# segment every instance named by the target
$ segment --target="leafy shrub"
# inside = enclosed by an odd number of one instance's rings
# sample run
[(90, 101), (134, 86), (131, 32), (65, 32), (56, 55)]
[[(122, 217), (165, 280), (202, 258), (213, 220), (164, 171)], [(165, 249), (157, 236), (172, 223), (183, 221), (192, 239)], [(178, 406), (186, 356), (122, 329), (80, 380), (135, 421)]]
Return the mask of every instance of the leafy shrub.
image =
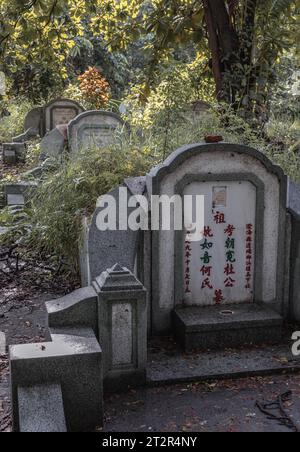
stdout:
[(110, 88), (109, 84), (105, 78), (102, 74), (100, 70), (91, 67), (86, 71), (78, 78), (80, 83), (80, 89), (83, 94), (83, 96), (95, 109), (99, 109), (106, 106), (108, 104), (110, 96)]

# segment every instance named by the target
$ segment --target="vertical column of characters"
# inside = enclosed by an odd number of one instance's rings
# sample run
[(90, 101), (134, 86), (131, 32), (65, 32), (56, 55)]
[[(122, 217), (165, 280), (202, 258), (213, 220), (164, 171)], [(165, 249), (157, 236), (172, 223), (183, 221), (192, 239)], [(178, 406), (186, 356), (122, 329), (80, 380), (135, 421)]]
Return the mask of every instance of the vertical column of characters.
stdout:
[(187, 232), (187, 234), (185, 242), (185, 286), (185, 293), (190, 295), (191, 291), (190, 285), (191, 281), (191, 270), (190, 266), (191, 264), (192, 250), (190, 236), (190, 232)]
[(246, 227), (246, 267), (245, 280), (246, 282), (245, 287), (247, 290), (251, 290), (252, 275), (253, 253), (253, 237), (254, 229), (252, 224), (247, 224)]
[(235, 268), (236, 259), (235, 255), (236, 251), (236, 240), (234, 236), (234, 233), (236, 229), (233, 225), (229, 224), (228, 225), (224, 232), (226, 236), (225, 247), (226, 264), (224, 270), (225, 279), (224, 282), (225, 288), (231, 288), (235, 287), (236, 282), (235, 277), (236, 273)]
[[(218, 288), (217, 290), (216, 288), (214, 295), (214, 300), (213, 298), (214, 303), (218, 305), (225, 301), (224, 295), (222, 289)], [(217, 211), (214, 217), (214, 223), (221, 226), (225, 224), (226, 224), (225, 214), (218, 211)]]
[(214, 244), (212, 240), (214, 236), (212, 229), (207, 225), (204, 229), (204, 242), (200, 246), (202, 254), (200, 258), (201, 262), (201, 266), (200, 272), (203, 277), (201, 288), (202, 290), (207, 289), (213, 290), (213, 286), (211, 280), (213, 267), (212, 266), (212, 257), (210, 254), (211, 249), (213, 248)]

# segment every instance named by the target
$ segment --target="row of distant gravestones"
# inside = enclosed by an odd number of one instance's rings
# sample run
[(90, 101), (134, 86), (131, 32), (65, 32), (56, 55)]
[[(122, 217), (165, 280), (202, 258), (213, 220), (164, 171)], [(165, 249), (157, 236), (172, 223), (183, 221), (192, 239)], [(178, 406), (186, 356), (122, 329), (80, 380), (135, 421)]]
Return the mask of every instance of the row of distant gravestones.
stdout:
[[(56, 99), (44, 107), (39, 107), (32, 110), (26, 115), (24, 126), (24, 133), (14, 138), (12, 143), (4, 143), (2, 149), (4, 163), (13, 165), (25, 160), (27, 142), (38, 137), (42, 138), (40, 146), (40, 166), (30, 171), (24, 175), (24, 179), (32, 180), (40, 177), (47, 165), (46, 161), (51, 167), (51, 162), (60, 158), (66, 148), (73, 154), (92, 147), (101, 148), (113, 144), (117, 131), (128, 127), (118, 115), (107, 111), (85, 111), (81, 105), (74, 101), (66, 99)], [(24, 205), (35, 187), (37, 183), (26, 182), (17, 184), (9, 184), (4, 187), (3, 200), (3, 205)]]
[(111, 144), (113, 139), (114, 133), (117, 128), (124, 127), (124, 123), (120, 117), (113, 113), (105, 111), (84, 111), (83, 107), (74, 101), (66, 99), (59, 99), (51, 102), (44, 107), (39, 107), (32, 110), (26, 115), (24, 126), (24, 133), (14, 138), (12, 143), (5, 143), (3, 146), (3, 158), (5, 163), (16, 163), (18, 159), (22, 159), (25, 151), (26, 142), (37, 137), (42, 137), (41, 148), (41, 160), (53, 156), (57, 156), (59, 152), (62, 152), (66, 143), (69, 143), (69, 148), (70, 152), (76, 152), (81, 148), (94, 145), (101, 147)]

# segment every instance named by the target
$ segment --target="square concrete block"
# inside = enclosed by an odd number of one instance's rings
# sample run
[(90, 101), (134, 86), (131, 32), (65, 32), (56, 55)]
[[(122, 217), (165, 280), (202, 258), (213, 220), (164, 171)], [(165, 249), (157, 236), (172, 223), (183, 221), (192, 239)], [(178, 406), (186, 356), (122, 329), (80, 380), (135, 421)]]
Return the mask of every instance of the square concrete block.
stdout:
[(84, 337), (56, 334), (52, 336), (53, 342), (36, 344), (19, 345), (10, 347), (11, 382), (13, 407), (14, 429), (19, 432), (20, 426), (18, 391), (19, 387), (53, 384), (61, 384), (67, 427), (68, 431), (82, 431), (93, 429), (97, 426), (102, 424), (103, 416), (102, 364), (101, 359), (102, 352), (98, 342), (94, 335), (90, 337)]

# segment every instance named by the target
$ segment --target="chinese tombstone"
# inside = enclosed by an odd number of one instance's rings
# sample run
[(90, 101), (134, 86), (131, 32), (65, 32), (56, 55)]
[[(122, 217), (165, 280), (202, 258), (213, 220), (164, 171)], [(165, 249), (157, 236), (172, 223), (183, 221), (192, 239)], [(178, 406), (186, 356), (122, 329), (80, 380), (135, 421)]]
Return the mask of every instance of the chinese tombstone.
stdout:
[[(196, 145), (179, 149), (168, 158), (163, 165), (151, 171), (147, 182), (149, 193), (153, 195), (204, 195), (204, 226), (202, 241), (194, 242), (189, 239), (189, 231), (153, 231), (152, 269), (153, 273), (152, 301), (153, 329), (157, 332), (170, 329), (172, 324), (172, 312), (189, 315), (188, 306), (199, 308), (193, 311), (193, 328), (197, 330), (197, 316), (203, 317), (204, 307), (216, 308), (217, 316), (221, 307), (234, 304), (237, 311), (241, 305), (263, 304), (268, 312), (268, 308), (275, 308), (281, 315), (286, 309), (284, 270), (288, 261), (289, 243), (286, 231), (286, 204), (287, 180), (281, 169), (275, 166), (259, 152), (243, 146), (224, 144)], [(278, 317), (270, 314), (274, 321), (278, 322)], [(168, 269), (167, 273), (161, 269)]]
[(87, 149), (93, 147), (104, 147), (113, 143), (115, 139), (115, 134), (118, 129), (121, 129), (126, 126), (122, 119), (117, 115), (113, 113), (105, 111), (88, 111), (81, 114), (68, 124), (68, 135), (70, 151), (75, 153), (83, 149)]
[[(191, 222), (186, 222), (184, 229), (132, 230), (120, 227), (115, 230), (99, 230), (97, 220), (102, 205), (99, 201), (91, 222), (85, 219), (84, 243), (81, 247), (81, 268), (85, 287), (60, 299), (47, 303), (51, 343), (11, 347), (12, 388), (15, 429), (29, 430), (28, 421), (32, 413), (30, 408), (39, 397), (41, 385), (50, 396), (42, 404), (54, 406), (53, 413), (61, 405), (60, 414), (64, 409), (65, 416), (52, 416), (52, 420), (62, 418), (59, 429), (77, 430), (101, 424), (103, 414), (102, 403), (102, 381), (105, 389), (144, 383), (151, 373), (147, 356), (146, 335), (164, 335), (171, 332), (185, 349), (221, 349), (249, 345), (281, 342), (283, 322), (288, 319), (300, 321), (299, 282), (300, 254), (300, 187), (288, 180), (281, 169), (273, 164), (261, 152), (245, 146), (218, 143), (189, 145), (176, 151), (162, 164), (152, 169), (146, 177), (126, 179), (120, 187), (116, 187), (109, 193), (117, 205), (124, 194), (150, 200), (152, 195), (174, 197), (188, 195), (201, 196), (204, 216), (200, 234), (195, 238)], [(130, 209), (118, 213), (118, 226), (131, 215), (133, 207), (130, 203)], [(145, 208), (150, 224), (155, 212), (150, 204)], [(81, 374), (85, 382), (81, 386)]]
[(43, 137), (52, 130), (61, 125), (67, 124), (78, 115), (84, 111), (83, 107), (75, 101), (67, 99), (58, 99), (52, 101), (44, 107), (39, 107), (35, 108), (28, 113), (25, 119), (24, 126), (24, 133), (18, 136), (13, 139), (14, 142), (24, 142), (38, 136)]
[(44, 107), (43, 118), (43, 135), (54, 129), (58, 126), (62, 125), (67, 124), (74, 119), (78, 115), (83, 112), (83, 109), (77, 102), (66, 99), (59, 99), (54, 101), (53, 101)]

